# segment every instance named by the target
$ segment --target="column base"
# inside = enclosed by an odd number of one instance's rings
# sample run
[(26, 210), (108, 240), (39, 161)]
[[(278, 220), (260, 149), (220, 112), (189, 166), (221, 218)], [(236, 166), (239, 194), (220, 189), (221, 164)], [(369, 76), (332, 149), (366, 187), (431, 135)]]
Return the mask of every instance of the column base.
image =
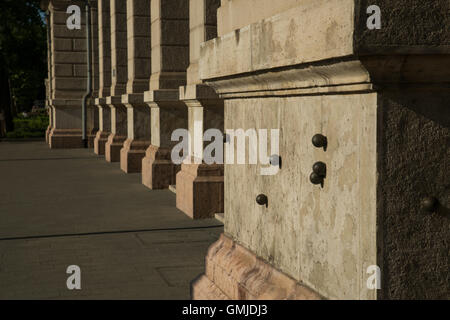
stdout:
[(220, 299), (243, 300), (319, 300), (323, 298), (320, 295), (279, 271), (244, 247), (235, 242), (230, 238), (222, 234), (219, 240), (208, 249), (206, 260), (206, 269), (205, 274), (192, 283), (192, 298), (195, 300), (211, 300)]
[(53, 129), (49, 135), (49, 144), (51, 149), (64, 149), (79, 148), (83, 148), (84, 146), (82, 138), (81, 130), (77, 129)]
[(194, 219), (214, 218), (215, 213), (224, 211), (224, 165), (190, 164), (182, 164), (181, 170), (176, 176), (176, 188), (177, 192), (176, 203), (176, 207)]
[(167, 189), (171, 185), (176, 184), (176, 175), (181, 169), (181, 165), (174, 164), (171, 160), (171, 150), (150, 145), (146, 152), (146, 156), (142, 160), (142, 183), (147, 187), (151, 189)]
[(47, 128), (45, 136), (46, 138), (46, 143), (49, 144), (49, 137), (52, 130), (52, 127), (49, 125)]
[(105, 146), (108, 140), (110, 133), (101, 131), (98, 131), (94, 140), (94, 153), (98, 155), (105, 155)]
[(149, 141), (144, 141), (127, 139), (124, 143), (122, 148), (120, 152), (120, 166), (123, 171), (127, 173), (140, 173), (142, 170), (142, 160), (145, 156), (146, 149), (149, 147), (150, 143)]
[(91, 130), (93, 131), (89, 132), (87, 136), (88, 140), (88, 148), (94, 148), (95, 146), (95, 139), (98, 131)]
[(108, 162), (120, 162), (120, 152), (127, 137), (123, 136), (119, 136), (113, 133), (112, 132), (109, 136), (105, 145), (105, 160)]

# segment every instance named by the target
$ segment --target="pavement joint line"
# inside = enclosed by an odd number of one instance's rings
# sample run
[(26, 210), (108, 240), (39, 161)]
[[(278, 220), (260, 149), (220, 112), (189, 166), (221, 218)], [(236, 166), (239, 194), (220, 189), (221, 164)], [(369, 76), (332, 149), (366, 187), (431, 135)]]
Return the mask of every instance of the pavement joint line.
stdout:
[(18, 237), (14, 237), (0, 238), (0, 241), (10, 241), (29, 240), (37, 239), (60, 238), (72, 237), (91, 236), (112, 234), (117, 234), (140, 233), (149, 232), (170, 231), (193, 230), (203, 229), (207, 229), (220, 228), (224, 225), (213, 225), (211, 226), (188, 227), (180, 228), (158, 228), (152, 229), (132, 230), (104, 231), (100, 232), (82, 233), (67, 234), (49, 235), (28, 236)]

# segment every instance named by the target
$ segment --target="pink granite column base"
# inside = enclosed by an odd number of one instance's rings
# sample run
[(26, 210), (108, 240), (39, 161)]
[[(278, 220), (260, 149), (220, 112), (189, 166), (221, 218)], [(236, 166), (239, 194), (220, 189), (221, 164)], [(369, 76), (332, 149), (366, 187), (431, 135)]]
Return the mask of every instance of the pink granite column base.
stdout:
[(142, 183), (150, 189), (167, 189), (170, 185), (174, 185), (176, 182), (176, 175), (181, 169), (181, 165), (174, 164), (171, 160), (171, 150), (150, 145), (146, 152), (146, 156), (142, 160)]
[(196, 219), (212, 218), (217, 213), (224, 212), (224, 166), (216, 164), (212, 165), (202, 164), (182, 164), (181, 170), (176, 177), (176, 206), (190, 217)]
[(124, 143), (122, 148), (120, 152), (120, 166), (123, 171), (127, 173), (140, 173), (142, 169), (142, 160), (145, 156), (146, 150), (151, 143), (148, 141), (144, 141), (127, 139)]
[(206, 260), (206, 269), (205, 274), (196, 280), (192, 285), (192, 298), (195, 300), (213, 300), (220, 299), (243, 300), (319, 300), (323, 298), (320, 295), (296, 281), (287, 275), (279, 271), (247, 249), (235, 242), (230, 238), (222, 234), (219, 240), (208, 248)]
[(94, 153), (98, 155), (105, 155), (105, 146), (108, 140), (110, 133), (101, 131), (98, 131), (94, 140)]
[(88, 131), (87, 138), (88, 139), (88, 143), (87, 147), (90, 148), (95, 148), (95, 139), (98, 131), (92, 130), (90, 131)]
[(46, 143), (49, 144), (50, 142), (49, 137), (52, 130), (52, 128), (50, 124), (47, 128), (45, 136), (46, 138)]
[(105, 160), (108, 162), (119, 162), (120, 160), (120, 152), (127, 137), (123, 136), (119, 136), (113, 133), (112, 132), (109, 136), (107, 141), (105, 145)]
[(53, 129), (49, 135), (49, 144), (51, 149), (63, 149), (80, 148), (84, 148), (81, 132), (81, 130), (77, 129)]

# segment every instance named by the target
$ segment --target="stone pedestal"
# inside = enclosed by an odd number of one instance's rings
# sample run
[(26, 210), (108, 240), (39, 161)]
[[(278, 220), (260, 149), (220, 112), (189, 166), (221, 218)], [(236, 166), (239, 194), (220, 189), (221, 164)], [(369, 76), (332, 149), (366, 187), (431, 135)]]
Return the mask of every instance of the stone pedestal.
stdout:
[(107, 106), (108, 104), (110, 108), (111, 122), (111, 133), (108, 137), (105, 146), (105, 160), (109, 162), (120, 162), (120, 152), (127, 137), (127, 114), (126, 107), (122, 103), (121, 96), (115, 96), (113, 97), (108, 97), (106, 100)]
[(177, 185), (177, 208), (184, 212), (193, 219), (208, 218), (212, 218), (217, 213), (223, 212), (224, 205), (223, 191), (224, 193), (223, 179), (224, 167), (222, 158), (222, 163), (210, 164), (203, 163), (203, 148), (211, 142), (203, 142), (203, 133), (209, 129), (216, 129), (223, 132), (223, 102), (210, 87), (203, 85), (189, 85), (180, 89), (180, 99), (188, 106), (190, 142), (189, 151), (192, 156), (191, 164), (183, 164), (181, 170), (177, 175), (176, 181)]
[(49, 118), (49, 124), (46, 130), (45, 136), (46, 138), (46, 142), (48, 145), (50, 141), (49, 138), (50, 134), (53, 128), (53, 112), (54, 112), (52, 107), (50, 106), (52, 105), (48, 105), (47, 107), (47, 111)]
[(154, 190), (159, 189), (167, 189), (171, 185), (175, 185), (176, 181), (176, 175), (181, 166), (173, 164), (171, 157), (171, 150), (162, 148), (150, 144), (146, 151), (145, 156), (142, 160), (142, 183), (147, 187)]
[(98, 108), (95, 104), (95, 99), (94, 101), (90, 100), (90, 103), (87, 109), (87, 119), (88, 123), (87, 134), (87, 147), (93, 149), (95, 146), (95, 139), (97, 134), (99, 130), (99, 115)]
[(49, 125), (46, 130), (45, 137), (46, 139), (46, 143), (49, 144), (49, 137), (51, 130), (52, 130), (51, 125)]
[(127, 173), (140, 173), (142, 169), (142, 160), (145, 156), (146, 150), (149, 145), (149, 141), (135, 141), (132, 139), (128, 139), (123, 143), (123, 147), (120, 152), (120, 165), (122, 170)]
[(51, 149), (64, 149), (79, 148), (83, 148), (84, 146), (82, 138), (81, 129), (61, 129), (53, 128), (49, 135), (49, 145)]
[(52, 120), (53, 125), (48, 137), (50, 148), (55, 148), (59, 149), (64, 148), (83, 148), (84, 144), (82, 139), (81, 120), (79, 117), (80, 109), (78, 105), (79, 101), (68, 99), (55, 100), (55, 98), (52, 102), (53, 109)]
[(88, 148), (93, 149), (95, 148), (95, 141), (98, 131), (97, 129), (92, 129), (87, 131), (87, 138), (88, 136), (87, 146)]
[(105, 155), (105, 146), (111, 133), (106, 132), (102, 131), (98, 131), (95, 138), (94, 143), (94, 153), (98, 155)]
[(120, 152), (120, 165), (122, 170), (127, 173), (139, 173), (142, 169), (142, 160), (145, 156), (145, 153), (150, 144), (150, 114), (148, 106), (143, 102), (143, 94), (127, 94), (122, 96), (122, 101), (127, 109), (127, 138)]
[(106, 103), (106, 98), (99, 98), (95, 100), (98, 107), (99, 119), (99, 129), (96, 135), (94, 142), (94, 152), (99, 155), (105, 155), (105, 146), (107, 142), (108, 138), (111, 133), (111, 109)]
[(224, 212), (224, 169), (223, 165), (191, 164), (181, 164), (181, 170), (176, 177), (176, 207), (192, 218), (197, 219), (212, 218), (217, 213)]
[(144, 99), (150, 108), (151, 116), (151, 146), (147, 149), (145, 158), (142, 161), (142, 183), (150, 189), (165, 189), (176, 183), (176, 174), (181, 170), (181, 165), (174, 163), (171, 158), (171, 153), (173, 146), (179, 142), (170, 140), (173, 132), (178, 129), (187, 128), (187, 123), (188, 119), (186, 107), (179, 99), (178, 90), (167, 90), (146, 91)]

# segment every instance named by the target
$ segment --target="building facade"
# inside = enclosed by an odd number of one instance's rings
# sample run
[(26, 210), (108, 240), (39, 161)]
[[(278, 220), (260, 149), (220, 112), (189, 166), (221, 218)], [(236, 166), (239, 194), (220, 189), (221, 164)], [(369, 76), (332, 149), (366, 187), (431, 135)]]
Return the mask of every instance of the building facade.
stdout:
[[(205, 256), (206, 272), (192, 283), (193, 299), (393, 299), (448, 298), (449, 286), (448, 275), (450, 184), (449, 174), (450, 80), (450, 22), (448, 1), (326, 0), (108, 0), (86, 1), (51, 0), (43, 3), (49, 20), (47, 107), (51, 119), (46, 138), (51, 148), (79, 148), (86, 144), (107, 161), (118, 162), (125, 173), (142, 173), (142, 183), (150, 189), (176, 189), (176, 206), (193, 219), (223, 217), (225, 232)], [(75, 12), (67, 9), (74, 5), (81, 9), (80, 28), (68, 28)], [(82, 106), (83, 97), (87, 100), (84, 142)], [(188, 140), (180, 142), (181, 132), (187, 133)]]

